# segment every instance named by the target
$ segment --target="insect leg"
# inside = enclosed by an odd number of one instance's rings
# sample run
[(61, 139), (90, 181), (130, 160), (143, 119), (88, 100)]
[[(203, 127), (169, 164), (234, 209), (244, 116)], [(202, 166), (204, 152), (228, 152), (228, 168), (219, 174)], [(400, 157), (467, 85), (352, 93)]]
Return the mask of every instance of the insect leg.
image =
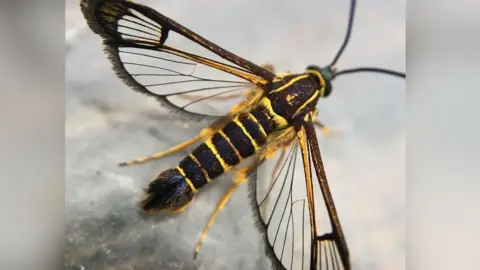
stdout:
[(311, 113), (313, 113), (312, 116), (314, 121), (314, 125), (320, 127), (322, 134), (323, 137), (329, 137), (333, 135), (338, 135), (338, 133), (334, 131), (333, 131), (322, 122), (317, 119), (316, 118), (318, 114), (318, 109), (314, 109), (316, 110)]
[(332, 130), (329, 128), (324, 124), (320, 121), (319, 120), (315, 120), (314, 124), (319, 127), (320, 127), (322, 134), (322, 136), (328, 136), (332, 134)]
[(233, 178), (233, 182), (229, 189), (225, 193), (221, 199), (218, 202), (214, 211), (211, 215), (197, 242), (194, 252), (194, 258), (196, 258), (201, 246), (206, 238), (208, 230), (210, 229), (220, 211), (221, 211), (228, 201), (237, 187), (244, 183), (249, 175), (258, 167), (258, 165), (262, 163), (264, 159), (260, 158), (254, 161), (249, 165), (243, 168), (237, 169), (234, 174)]
[(177, 145), (170, 148), (164, 151), (158, 152), (152, 155), (143, 157), (133, 160), (122, 162), (118, 164), (120, 167), (129, 166), (136, 164), (141, 164), (153, 160), (161, 158), (165, 156), (185, 149), (195, 143), (199, 141), (203, 140), (212, 135), (217, 131), (213, 127), (209, 127), (202, 130), (199, 135), (195, 137)]

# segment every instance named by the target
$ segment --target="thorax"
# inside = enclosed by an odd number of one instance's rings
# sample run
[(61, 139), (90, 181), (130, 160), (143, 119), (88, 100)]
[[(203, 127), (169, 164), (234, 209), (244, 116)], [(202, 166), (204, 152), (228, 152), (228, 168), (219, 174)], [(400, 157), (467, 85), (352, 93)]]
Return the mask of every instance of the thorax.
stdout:
[(282, 117), (290, 124), (298, 116), (315, 109), (319, 96), (319, 85), (314, 82), (310, 75), (304, 73), (302, 74), (283, 74), (272, 82), (272, 86), (265, 98), (267, 98), (270, 102), (272, 110), (278, 115)]

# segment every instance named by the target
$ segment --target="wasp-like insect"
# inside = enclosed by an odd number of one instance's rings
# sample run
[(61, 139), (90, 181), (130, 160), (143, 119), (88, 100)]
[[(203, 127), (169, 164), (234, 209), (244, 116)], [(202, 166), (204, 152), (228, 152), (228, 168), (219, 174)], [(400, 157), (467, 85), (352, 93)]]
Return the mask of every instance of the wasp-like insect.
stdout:
[[(202, 142), (175, 167), (162, 172), (150, 183), (140, 204), (141, 208), (148, 212), (163, 211), (179, 212), (189, 204), (200, 189), (214, 179), (228, 171), (232, 172), (233, 184), (220, 201), (202, 233), (195, 249), (196, 255), (216, 217), (237, 187), (250, 178), (251, 201), (260, 229), (264, 234), (266, 251), (274, 267), (293, 269), (351, 269), (349, 251), (328, 185), (317, 140), (315, 125), (326, 131), (325, 126), (316, 119), (317, 113), (316, 105), (319, 99), (328, 97), (332, 91), (332, 80), (341, 75), (360, 72), (375, 72), (406, 78), (404, 73), (378, 68), (363, 67), (337, 71), (335, 65), (349, 41), (352, 28), (356, 1), (351, 1), (347, 32), (342, 45), (331, 63), (324, 67), (310, 65), (301, 73), (275, 73), (272, 65), (259, 66), (222, 48), (151, 8), (127, 0), (82, 0), (81, 7), (91, 29), (103, 37), (106, 50), (117, 74), (130, 86), (137, 91), (153, 97), (166, 107), (194, 119), (212, 119), (213, 123), (201, 131), (199, 135), (172, 148), (147, 157), (121, 163), (122, 166), (141, 163), (183, 150), (198, 142)], [(257, 170), (267, 160), (278, 154), (278, 161), (272, 169), (272, 178), (262, 196)], [(240, 98), (239, 103), (217, 116), (200, 111), (199, 104), (208, 100), (210, 106), (219, 109), (224, 100), (233, 100)], [(331, 228), (327, 231), (317, 218), (319, 212), (318, 191), (322, 192), (326, 216), (322, 220)], [(303, 171), (301, 177), (294, 177), (296, 153), (301, 156)], [(218, 59), (191, 52), (193, 46)], [(236, 79), (221, 79), (227, 75)], [(203, 71), (211, 76), (199, 75)], [(272, 202), (271, 206), (267, 207), (267, 201)]]

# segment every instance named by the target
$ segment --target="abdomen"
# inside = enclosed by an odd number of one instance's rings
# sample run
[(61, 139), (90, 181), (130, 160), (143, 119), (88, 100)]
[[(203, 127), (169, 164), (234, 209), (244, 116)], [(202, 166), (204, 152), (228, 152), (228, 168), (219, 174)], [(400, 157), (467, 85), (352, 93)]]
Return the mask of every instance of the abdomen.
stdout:
[(239, 115), (194, 150), (180, 162), (176, 168), (167, 170), (161, 173), (150, 183), (140, 204), (145, 211), (177, 211), (184, 208), (193, 198), (196, 191), (209, 182), (237, 165), (243, 160), (251, 156), (263, 146), (272, 132), (287, 126), (287, 121), (275, 112), (269, 98), (264, 97), (258, 106), (250, 112)]
[(275, 124), (268, 112), (262, 105), (254, 109), (249, 113), (241, 114), (232, 121), (227, 124), (213, 136), (200, 145), (181, 161), (176, 168), (185, 178), (190, 187), (195, 191), (238, 164), (243, 160), (253, 155), (266, 141), (268, 136), (275, 128)]

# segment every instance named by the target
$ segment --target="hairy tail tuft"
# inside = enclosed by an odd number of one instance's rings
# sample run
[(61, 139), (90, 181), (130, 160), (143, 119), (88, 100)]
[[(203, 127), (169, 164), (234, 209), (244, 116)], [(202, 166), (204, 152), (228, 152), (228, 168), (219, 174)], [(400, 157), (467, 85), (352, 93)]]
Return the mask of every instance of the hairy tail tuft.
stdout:
[(140, 207), (146, 212), (165, 211), (174, 211), (182, 208), (188, 204), (194, 197), (194, 193), (187, 183), (184, 177), (175, 169), (169, 169), (157, 175), (159, 176), (149, 184), (148, 188), (144, 190), (145, 194), (144, 197), (140, 203)]

